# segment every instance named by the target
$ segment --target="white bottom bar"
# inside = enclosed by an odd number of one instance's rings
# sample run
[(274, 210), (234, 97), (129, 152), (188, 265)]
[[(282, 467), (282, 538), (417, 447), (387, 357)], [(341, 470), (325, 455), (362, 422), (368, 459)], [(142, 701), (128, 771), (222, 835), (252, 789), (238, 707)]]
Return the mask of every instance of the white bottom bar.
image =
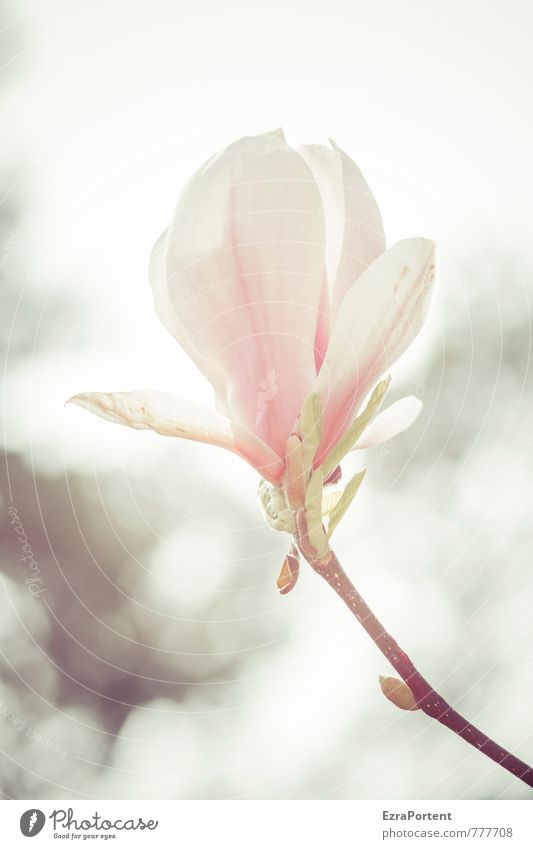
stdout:
[(334, 849), (372, 849), (376, 847), (447, 847), (451, 846), (478, 847), (482, 846), (527, 849), (533, 848), (533, 807), (530, 801), (159, 801), (54, 801), (3, 801), (0, 806), (1, 845), (7, 847), (28, 846), (28, 838), (36, 837), (35, 847), (79, 844), (87, 845), (208, 848), (228, 845), (233, 849)]

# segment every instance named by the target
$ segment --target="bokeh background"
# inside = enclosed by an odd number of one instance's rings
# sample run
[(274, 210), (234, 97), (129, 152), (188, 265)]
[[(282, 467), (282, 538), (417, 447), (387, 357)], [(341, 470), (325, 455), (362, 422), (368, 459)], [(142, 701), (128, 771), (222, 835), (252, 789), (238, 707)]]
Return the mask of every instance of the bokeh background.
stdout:
[[(7, 2), (0, 0), (1, 113), (0, 258), (3, 377), (0, 627), (0, 785), (4, 798), (523, 798), (528, 788), (422, 715), (400, 713), (381, 696), (376, 677), (388, 666), (332, 593), (308, 569), (291, 595), (279, 598), (274, 584), (288, 541), (265, 527), (256, 502), (255, 472), (218, 449), (122, 429), (62, 404), (74, 392), (155, 386), (210, 403), (210, 388), (154, 316), (147, 279), (148, 256), (186, 179), (213, 151), (240, 136), (284, 126), (289, 142), (335, 140), (359, 162), (381, 205), (389, 241), (422, 234), (438, 241), (440, 284), (428, 326), (395, 372), (391, 399), (409, 391), (424, 400), (423, 414), (411, 431), (364, 458), (371, 472), (337, 536), (337, 552), (361, 591), (433, 683), (474, 722), (527, 761), (533, 761), (532, 396), (531, 367), (532, 227), (531, 5), (525, 2), (437, 0), (323, 2), (235, 0)], [(39, 595), (32, 595), (11, 511), (16, 510), (39, 571)]]

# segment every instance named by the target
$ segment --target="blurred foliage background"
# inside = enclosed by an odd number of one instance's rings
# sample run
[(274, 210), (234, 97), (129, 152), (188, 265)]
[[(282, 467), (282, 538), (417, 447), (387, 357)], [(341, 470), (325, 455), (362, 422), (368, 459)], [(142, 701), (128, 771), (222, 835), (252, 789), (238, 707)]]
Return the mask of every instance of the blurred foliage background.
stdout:
[[(276, 37), (282, 7), (273, 6), (266, 21), (261, 4), (211, 3), (205, 19), (187, 3), (154, 5), (37, 4), (22, 14), (2, 3), (0, 99), (6, 130), (0, 173), (1, 344), (5, 362), (0, 584), (0, 787), (4, 798), (522, 798), (527, 791), (509, 775), (420, 714), (401, 714), (382, 698), (376, 681), (387, 665), (326, 587), (306, 571), (289, 597), (278, 597), (274, 584), (288, 541), (265, 527), (255, 501), (255, 473), (216, 449), (123, 430), (62, 406), (74, 391), (156, 385), (204, 400), (210, 391), (152, 315), (146, 270), (148, 254), (188, 173), (225, 141), (284, 121), (297, 133), (336, 131), (370, 177), (393, 236), (436, 234), (439, 241), (441, 285), (428, 329), (395, 377), (391, 399), (409, 391), (424, 400), (424, 411), (411, 431), (363, 458), (371, 471), (336, 541), (337, 552), (365, 597), (436, 687), (471, 720), (527, 761), (533, 760), (531, 517), (532, 503), (531, 252), (524, 215), (530, 147), (518, 103), (528, 88), (518, 17), (511, 21), (498, 3), (478, 14), (454, 4), (430, 3), (450, 55), (430, 72), (423, 58), (433, 25), (415, 2), (401, 11), (384, 2), (374, 11), (338, 3), (320, 17), (297, 2)], [(365, 51), (354, 59), (341, 37), (345, 20)], [(322, 25), (330, 68), (316, 65), (315, 43)], [(15, 530), (14, 510), (35, 561), (32, 573)], [(392, 145), (376, 103), (401, 132)], [(338, 36), (345, 75), (338, 75), (333, 36)], [(263, 63), (275, 53), (279, 67), (268, 70)], [(301, 33), (297, 49), (288, 36)]]

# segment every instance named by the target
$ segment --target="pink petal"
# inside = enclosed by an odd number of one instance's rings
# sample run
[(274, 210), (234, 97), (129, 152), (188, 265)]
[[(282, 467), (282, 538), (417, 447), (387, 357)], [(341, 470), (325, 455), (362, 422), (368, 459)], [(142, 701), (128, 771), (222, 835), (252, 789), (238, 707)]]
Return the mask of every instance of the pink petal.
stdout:
[(73, 403), (86, 409), (105, 419), (137, 429), (151, 429), (161, 434), (217, 445), (237, 454), (248, 462), (268, 480), (275, 483), (280, 481), (284, 466), (280, 458), (256, 436), (242, 427), (234, 425), (221, 415), (200, 405), (169, 393), (147, 389), (141, 389), (136, 391), (107, 393), (82, 393), (72, 397), (67, 403)]
[(315, 360), (315, 366), (317, 375), (324, 360), (329, 342), (330, 330), (330, 298), (326, 274), (324, 274), (322, 282), (321, 294), (318, 309), (318, 313), (314, 344)]
[(182, 195), (166, 238), (156, 246), (152, 279), (156, 308), (161, 319), (211, 382), (215, 390), (218, 408), (254, 432), (280, 455), (315, 376), (315, 340), (324, 266), (324, 220), (319, 194), (311, 172), (299, 154), (286, 145), (280, 134), (266, 134), (238, 141), (206, 163), (191, 180)]
[(325, 212), (326, 228), (326, 268), (331, 292), (332, 315), (334, 319), (346, 293), (355, 281), (373, 260), (385, 250), (385, 238), (382, 220), (378, 205), (365, 179), (355, 163), (331, 141), (332, 148), (319, 145), (304, 146), (299, 150), (313, 172), (317, 182)]
[(387, 442), (409, 428), (417, 418), (421, 411), (423, 406), (422, 402), (414, 396), (407, 396), (395, 402), (378, 414), (366, 429), (352, 450), (369, 448)]
[(324, 412), (324, 426), (321, 444), (315, 461), (317, 465), (349, 426), (363, 399), (382, 374), (389, 369), (416, 337), (424, 321), (428, 309), (434, 274), (434, 243), (425, 238), (402, 240), (377, 258), (353, 285), (342, 302), (332, 333), (326, 356), (313, 391), (321, 393)]

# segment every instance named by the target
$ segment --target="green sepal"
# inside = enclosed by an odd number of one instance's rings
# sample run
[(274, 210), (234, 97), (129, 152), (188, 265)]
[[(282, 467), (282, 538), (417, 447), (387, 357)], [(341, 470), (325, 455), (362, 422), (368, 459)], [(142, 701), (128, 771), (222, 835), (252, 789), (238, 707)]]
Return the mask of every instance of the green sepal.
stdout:
[(302, 440), (302, 456), (304, 468), (310, 472), (312, 468), (313, 461), (321, 439), (322, 433), (322, 407), (321, 398), (318, 393), (312, 393), (305, 398), (302, 407), (300, 418), (300, 432)]
[(353, 422), (349, 429), (334, 446), (329, 454), (324, 461), (321, 466), (321, 468), (325, 479), (340, 463), (345, 456), (353, 447), (377, 411), (390, 384), (390, 376), (384, 380), (377, 384), (371, 395), (367, 405), (363, 411)]
[(331, 511), (326, 536), (328, 541), (347, 510), (352, 502), (366, 474), (366, 469), (355, 474), (350, 480), (346, 486), (342, 495), (339, 501)]
[(316, 551), (319, 556), (324, 556), (328, 549), (327, 538), (323, 526), (322, 513), (323, 478), (321, 470), (317, 470), (312, 473), (307, 489), (305, 500), (305, 509), (308, 537), (309, 543)]

